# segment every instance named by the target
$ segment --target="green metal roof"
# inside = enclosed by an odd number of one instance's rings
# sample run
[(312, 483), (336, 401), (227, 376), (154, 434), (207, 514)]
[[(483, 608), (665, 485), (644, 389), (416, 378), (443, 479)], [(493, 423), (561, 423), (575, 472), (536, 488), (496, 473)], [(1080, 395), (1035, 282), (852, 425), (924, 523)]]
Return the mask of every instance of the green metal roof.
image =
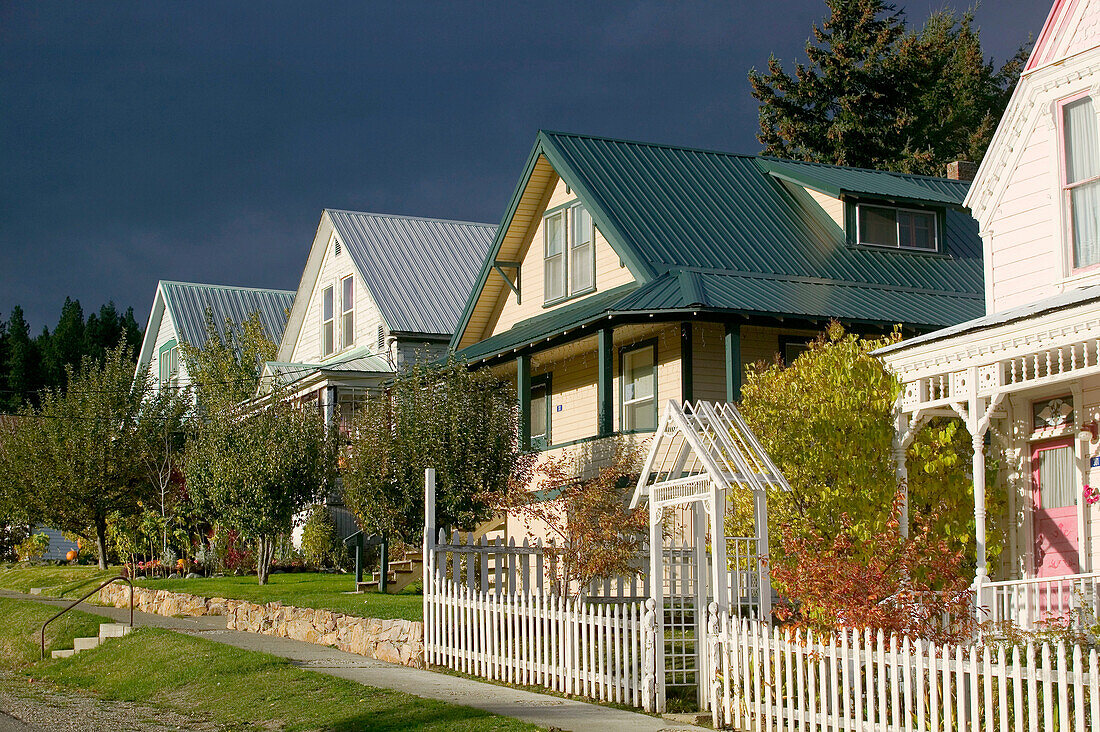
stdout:
[(936, 202), (950, 205), (961, 206), (969, 187), (969, 182), (915, 175), (911, 175), (866, 169), (841, 167), (816, 163), (784, 160), (761, 156), (758, 160), (762, 168), (775, 177), (791, 181), (835, 197), (845, 194), (851, 194), (926, 202)]
[[(583, 313), (590, 319), (603, 314), (682, 309), (691, 305), (719, 310), (940, 327), (984, 314), (982, 247), (975, 220), (959, 209), (968, 184), (925, 177), (784, 161), (759, 157), (544, 131), (540, 132), (452, 344), (458, 344), (538, 156), (543, 156), (589, 208), (597, 227), (639, 280), (633, 295), (608, 301), (606, 292), (517, 324), (510, 330), (464, 349), (459, 354), (473, 360), (559, 333)], [(823, 211), (800, 203), (774, 172), (782, 168), (786, 178), (814, 178), (818, 186), (870, 196), (915, 200), (946, 209), (942, 253), (927, 254), (847, 245), (843, 232)], [(683, 284), (682, 272), (696, 272)], [(702, 292), (689, 289), (697, 279)]]

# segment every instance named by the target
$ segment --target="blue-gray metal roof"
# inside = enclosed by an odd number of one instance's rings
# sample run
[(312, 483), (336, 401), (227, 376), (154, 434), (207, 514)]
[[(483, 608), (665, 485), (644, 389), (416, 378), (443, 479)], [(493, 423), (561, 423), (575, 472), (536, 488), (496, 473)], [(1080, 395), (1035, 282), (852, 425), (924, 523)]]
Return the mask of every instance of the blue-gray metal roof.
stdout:
[(497, 229), (490, 224), (334, 210), (328, 212), (340, 240), (351, 255), (390, 331), (395, 332), (452, 336)]
[(257, 312), (266, 334), (277, 344), (281, 339), (295, 295), (295, 291), (249, 288), (168, 281), (161, 281), (160, 286), (179, 340), (200, 348), (207, 341), (206, 314), (210, 311), (221, 333), (227, 320), (237, 325), (247, 320), (253, 312)]

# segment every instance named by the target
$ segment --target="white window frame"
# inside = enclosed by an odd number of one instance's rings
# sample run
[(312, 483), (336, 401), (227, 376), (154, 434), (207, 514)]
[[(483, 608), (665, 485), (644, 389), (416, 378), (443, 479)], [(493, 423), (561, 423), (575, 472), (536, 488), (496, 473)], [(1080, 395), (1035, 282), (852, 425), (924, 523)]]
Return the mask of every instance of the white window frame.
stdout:
[[(914, 208), (871, 202), (856, 203), (855, 219), (856, 229), (856, 242), (860, 246), (872, 247), (878, 249), (895, 250), (928, 253), (940, 253), (942, 249), (940, 241), (939, 218), (938, 212), (934, 210)], [(861, 212), (862, 208), (872, 208), (893, 210), (895, 214), (895, 233), (897, 244), (891, 245), (863, 241), (861, 222)], [(930, 248), (901, 246), (900, 225), (897, 219), (897, 212), (903, 212), (919, 214), (932, 217), (933, 224), (932, 232), (934, 246)]]
[[(658, 355), (657, 344), (653, 339), (623, 347), (620, 351), (620, 367), (621, 379), (619, 392), (620, 410), (620, 424), (622, 432), (650, 432), (656, 429), (658, 417), (657, 409), (658, 389)], [(627, 361), (630, 356), (646, 350), (652, 354), (652, 380), (653, 384), (652, 393), (646, 397), (634, 397), (627, 399), (628, 372)], [(653, 412), (653, 418), (654, 428), (640, 428), (627, 424), (629, 408), (638, 405), (642, 405), (650, 401)]]
[[(335, 287), (330, 284), (322, 289), (322, 295), (320, 305), (320, 348), (322, 359), (331, 355), (335, 352)], [(328, 318), (325, 317), (326, 299), (328, 297), (330, 312)]]
[[(353, 347), (355, 343), (355, 285), (354, 273), (340, 279), (341, 297), (341, 350)], [(346, 288), (349, 281), (351, 286), (351, 303), (346, 302)], [(349, 327), (349, 317), (351, 322)]]
[(1097, 114), (1096, 103), (1097, 99), (1091, 91), (1083, 91), (1059, 100), (1055, 103), (1059, 170), (1059, 187), (1062, 203), (1067, 260), (1069, 264), (1068, 269), (1070, 276), (1100, 268), (1100, 262), (1078, 265), (1076, 254), (1076, 232), (1074, 228), (1074, 218), (1072, 198), (1072, 191), (1096, 183), (1100, 180), (1100, 175), (1072, 183), (1068, 183), (1068, 167), (1066, 139), (1065, 109), (1068, 105), (1088, 99), (1093, 108), (1093, 113)]
[(172, 387), (178, 383), (179, 367), (179, 349), (178, 344), (172, 346), (158, 354), (158, 374), (160, 381), (160, 386), (162, 389)]
[[(569, 299), (592, 293), (597, 290), (596, 275), (596, 227), (590, 211), (578, 200), (543, 213), (543, 296), (544, 306), (554, 305)], [(581, 288), (575, 286), (572, 268), (574, 256), (578, 256), (574, 250), (582, 248), (578, 246), (577, 229), (578, 213), (582, 208), (587, 212), (590, 223), (590, 241), (584, 245), (590, 248), (588, 258), (590, 263), (591, 285)], [(562, 250), (559, 254), (548, 255), (550, 241), (549, 232), (549, 220), (561, 217), (563, 232)], [(550, 271), (550, 260), (560, 258), (561, 262), (561, 296), (549, 297)]]

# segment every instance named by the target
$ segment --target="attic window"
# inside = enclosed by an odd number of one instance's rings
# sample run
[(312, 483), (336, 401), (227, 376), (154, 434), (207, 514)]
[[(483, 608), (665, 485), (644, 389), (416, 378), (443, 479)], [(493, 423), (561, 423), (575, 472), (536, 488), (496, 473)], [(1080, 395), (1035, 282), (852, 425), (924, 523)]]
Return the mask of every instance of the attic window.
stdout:
[(934, 252), (939, 250), (937, 214), (933, 211), (861, 204), (857, 208), (857, 241), (862, 245)]
[(548, 213), (544, 218), (544, 304), (549, 304), (595, 291), (595, 229), (591, 215), (582, 204), (571, 204)]

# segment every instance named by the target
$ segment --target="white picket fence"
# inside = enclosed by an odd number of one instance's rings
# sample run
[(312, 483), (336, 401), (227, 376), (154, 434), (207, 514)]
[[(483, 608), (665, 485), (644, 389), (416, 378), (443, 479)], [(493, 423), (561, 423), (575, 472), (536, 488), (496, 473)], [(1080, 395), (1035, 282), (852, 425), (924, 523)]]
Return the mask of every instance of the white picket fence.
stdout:
[(853, 732), (1100, 732), (1100, 663), (1096, 649), (1047, 644), (1005, 647), (942, 645), (855, 631), (824, 639), (802, 632), (787, 632), (756, 621), (734, 619), (712, 604), (708, 617), (708, 676), (713, 680), (709, 695), (715, 725), (759, 732)]
[(542, 687), (559, 692), (652, 710), (654, 697), (654, 646), (656, 638), (656, 620), (653, 601), (595, 605), (580, 599), (526, 592), (496, 594), (436, 576), (425, 589), (424, 602), (425, 655), (427, 663), (492, 680)]

